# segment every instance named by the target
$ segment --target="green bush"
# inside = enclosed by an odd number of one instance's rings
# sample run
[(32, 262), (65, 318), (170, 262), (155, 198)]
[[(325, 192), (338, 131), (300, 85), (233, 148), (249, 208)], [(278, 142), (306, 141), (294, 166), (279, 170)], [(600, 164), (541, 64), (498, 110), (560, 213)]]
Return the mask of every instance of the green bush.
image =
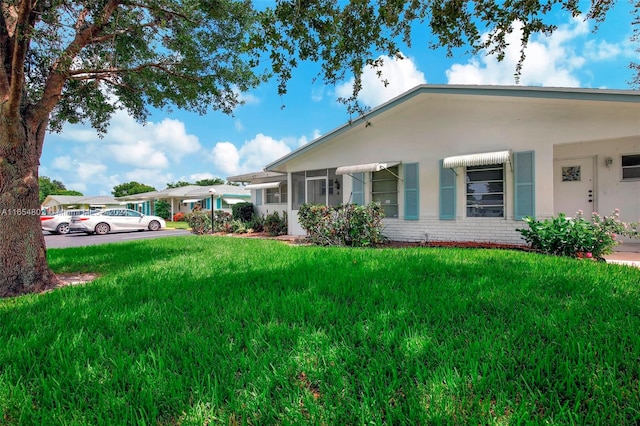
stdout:
[(264, 230), (271, 236), (287, 235), (288, 231), (287, 214), (284, 210), (281, 217), (277, 211), (267, 215), (264, 220)]
[(603, 217), (594, 212), (590, 221), (584, 219), (582, 211), (578, 211), (575, 217), (569, 218), (561, 213), (556, 217), (542, 221), (538, 221), (530, 217), (525, 218), (525, 222), (529, 225), (529, 229), (517, 229), (521, 234), (526, 242), (534, 249), (544, 253), (563, 256), (600, 259), (605, 255), (611, 253), (614, 247), (619, 243), (618, 236), (622, 235), (634, 238), (639, 238), (640, 234), (637, 223), (630, 224), (619, 221), (619, 210), (615, 209), (611, 216)]
[(194, 208), (193, 211), (184, 215), (184, 220), (188, 223), (192, 233), (199, 235), (205, 234), (211, 232), (212, 226), (211, 216), (208, 211), (204, 211), (199, 208)]
[(166, 220), (168, 220), (171, 216), (171, 207), (169, 202), (165, 200), (157, 200), (159, 201), (155, 201), (154, 210), (156, 215)]
[(374, 246), (384, 243), (386, 239), (382, 234), (382, 221), (384, 214), (382, 207), (377, 203), (371, 203), (365, 206), (358, 206), (354, 204), (346, 204), (335, 207), (303, 204), (298, 213), (299, 222), (307, 232), (307, 239), (312, 243), (325, 246), (335, 245), (361, 247)]
[[(222, 210), (215, 210), (214, 213), (214, 232), (230, 232), (228, 229), (228, 225), (232, 220), (232, 215), (229, 213)], [(211, 214), (210, 212), (209, 210), (209, 214)]]
[(231, 233), (238, 234), (244, 234), (248, 232), (247, 227), (245, 222), (241, 220), (236, 220), (234, 219), (230, 221)]
[(264, 231), (265, 218), (263, 216), (257, 215), (253, 215), (250, 221), (246, 224), (248, 232), (254, 232), (259, 233)]
[(236, 204), (232, 206), (232, 215), (234, 220), (240, 220), (244, 222), (249, 222), (254, 215), (254, 211), (253, 204), (249, 202), (242, 202)]

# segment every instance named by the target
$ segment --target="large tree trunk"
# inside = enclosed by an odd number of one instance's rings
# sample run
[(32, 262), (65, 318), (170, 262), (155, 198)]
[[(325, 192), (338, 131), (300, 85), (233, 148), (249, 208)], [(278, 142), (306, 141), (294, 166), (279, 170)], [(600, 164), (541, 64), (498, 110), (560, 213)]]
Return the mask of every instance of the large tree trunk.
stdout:
[(5, 297), (42, 291), (57, 285), (57, 279), (47, 265), (45, 242), (40, 223), (40, 211), (38, 181), (38, 168), (44, 135), (45, 123), (35, 123), (23, 118), (17, 119), (1, 114), (0, 119), (0, 297)]

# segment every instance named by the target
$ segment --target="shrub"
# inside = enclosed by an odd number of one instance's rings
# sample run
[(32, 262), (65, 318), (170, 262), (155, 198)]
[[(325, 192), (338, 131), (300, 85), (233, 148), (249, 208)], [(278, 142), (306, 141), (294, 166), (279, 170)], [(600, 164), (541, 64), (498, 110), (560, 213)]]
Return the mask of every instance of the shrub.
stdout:
[(264, 231), (265, 220), (263, 216), (257, 215), (253, 215), (251, 219), (247, 224), (247, 230), (250, 232), (255, 232), (259, 233)]
[(166, 220), (171, 217), (171, 207), (169, 202), (165, 200), (157, 200), (159, 201), (155, 201), (154, 210), (156, 215)]
[(542, 221), (538, 221), (530, 217), (525, 218), (525, 222), (529, 225), (529, 229), (517, 229), (521, 234), (524, 240), (534, 249), (544, 253), (572, 257), (601, 259), (603, 255), (611, 253), (614, 247), (619, 243), (618, 236), (622, 235), (634, 238), (639, 238), (638, 224), (627, 224), (619, 220), (619, 210), (615, 209), (611, 216), (602, 217), (597, 213), (593, 213), (590, 221), (584, 219), (582, 211), (578, 211), (574, 218), (569, 218), (561, 213), (556, 217)]
[(179, 212), (174, 214), (173, 219), (174, 222), (178, 222), (185, 221), (185, 215), (183, 212)]
[(358, 247), (374, 246), (385, 242), (386, 238), (382, 234), (382, 219), (384, 215), (382, 207), (377, 203), (371, 203), (365, 206), (358, 206), (354, 204), (348, 204), (335, 207), (303, 204), (298, 213), (299, 222), (307, 232), (307, 239), (312, 243), (320, 245), (342, 245)]
[(189, 225), (192, 233), (199, 235), (205, 234), (211, 232), (212, 226), (211, 217), (209, 213), (198, 208), (193, 210), (193, 211), (184, 215), (184, 218)]
[[(229, 213), (222, 210), (216, 210), (214, 213), (214, 232), (230, 232), (228, 229), (228, 225), (232, 219), (232, 215)], [(209, 210), (209, 214), (211, 214), (210, 212)]]
[(264, 230), (271, 236), (287, 235), (288, 231), (287, 215), (286, 211), (283, 211), (281, 216), (276, 212), (267, 215), (264, 220)]
[(231, 232), (235, 234), (243, 234), (247, 233), (247, 229), (246, 224), (244, 221), (240, 220), (234, 220), (236, 219), (230, 221)]
[(240, 220), (244, 222), (249, 222), (254, 214), (253, 204), (249, 202), (242, 202), (236, 204), (232, 206), (232, 215), (234, 220)]

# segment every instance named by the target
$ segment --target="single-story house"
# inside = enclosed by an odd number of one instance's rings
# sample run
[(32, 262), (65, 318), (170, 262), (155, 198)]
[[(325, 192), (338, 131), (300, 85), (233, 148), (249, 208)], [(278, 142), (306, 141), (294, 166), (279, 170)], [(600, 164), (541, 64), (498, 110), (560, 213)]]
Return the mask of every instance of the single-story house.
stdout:
[(475, 241), (505, 243), (523, 243), (517, 228), (527, 227), (523, 220), (527, 215), (542, 219), (562, 213), (572, 216), (581, 209), (588, 218), (594, 211), (608, 216), (617, 207), (624, 221), (640, 221), (640, 91), (499, 86), (420, 85), (267, 165), (262, 172), (230, 177), (230, 181), (250, 182), (253, 203), (260, 212), (285, 210), (288, 214), (289, 234), (305, 235), (297, 219), (298, 208), (304, 203), (337, 204), (379, 202), (385, 208), (384, 234), (393, 241)]
[(89, 209), (93, 208), (97, 209), (101, 209), (113, 207), (120, 207), (120, 202), (111, 196), (85, 196), (57, 195), (50, 195), (45, 198), (42, 204), (43, 211), (45, 208), (47, 212), (52, 213), (63, 210), (72, 209)]
[[(190, 212), (197, 206), (210, 211), (213, 200), (214, 210), (220, 210), (231, 212), (232, 205), (242, 202), (251, 202), (251, 192), (240, 186), (230, 185), (223, 185), (203, 186), (191, 185), (130, 195), (122, 197), (118, 197), (119, 202), (122, 204), (146, 214), (154, 214), (154, 207), (155, 201), (164, 200), (170, 203), (171, 209), (171, 219), (177, 212), (188, 213)], [(214, 190), (213, 194), (209, 191)]]

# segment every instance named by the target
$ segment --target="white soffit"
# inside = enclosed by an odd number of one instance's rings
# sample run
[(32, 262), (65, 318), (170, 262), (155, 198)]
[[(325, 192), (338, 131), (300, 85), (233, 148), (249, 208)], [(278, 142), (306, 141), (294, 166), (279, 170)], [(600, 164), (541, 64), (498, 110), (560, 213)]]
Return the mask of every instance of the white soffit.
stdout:
[(186, 199), (182, 200), (182, 203), (192, 203), (201, 201), (205, 198), (197, 198), (195, 199)]
[(493, 152), (472, 154), (448, 157), (443, 160), (443, 168), (451, 168), (469, 166), (478, 166), (496, 164), (502, 164), (510, 162), (510, 155), (512, 154), (508, 151), (499, 151)]
[(389, 167), (390, 165), (386, 163), (369, 163), (365, 164), (362, 164), (346, 166), (342, 166), (337, 168), (335, 173), (338, 175), (350, 174), (366, 172), (376, 172), (380, 171)]
[(266, 183), (254, 184), (245, 185), (244, 189), (251, 190), (270, 189), (277, 188), (284, 182), (270, 182)]

